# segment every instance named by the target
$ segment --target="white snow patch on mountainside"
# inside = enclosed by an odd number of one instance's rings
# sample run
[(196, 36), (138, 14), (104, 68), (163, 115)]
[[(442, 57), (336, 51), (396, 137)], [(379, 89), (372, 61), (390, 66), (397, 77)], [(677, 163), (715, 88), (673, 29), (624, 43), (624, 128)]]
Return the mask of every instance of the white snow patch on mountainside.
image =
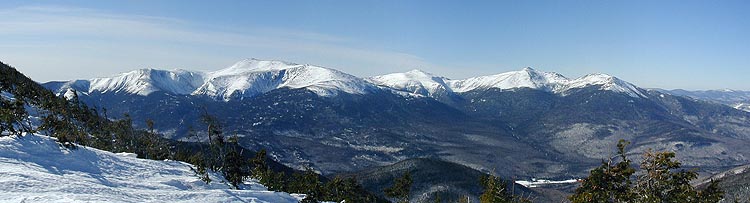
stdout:
[(750, 112), (750, 103), (738, 103), (733, 106), (736, 109), (745, 111)]
[(214, 173), (209, 175), (213, 181), (209, 185), (201, 181), (189, 164), (177, 161), (163, 161), (139, 159), (127, 154), (117, 154), (86, 147), (80, 147), (76, 150), (67, 149), (58, 145), (53, 138), (38, 135), (28, 134), (22, 137), (0, 137), (0, 202), (247, 202), (268, 203), (298, 202), (304, 195), (291, 195), (286, 193), (268, 191), (261, 185), (253, 181), (247, 181), (244, 186), (245, 190), (234, 190), (221, 181), (222, 177)]
[(530, 188), (553, 184), (574, 184), (579, 182), (582, 180), (577, 179), (573, 179), (557, 181), (552, 180), (538, 179), (532, 179), (531, 181), (519, 180), (514, 182), (516, 183), (524, 186)]

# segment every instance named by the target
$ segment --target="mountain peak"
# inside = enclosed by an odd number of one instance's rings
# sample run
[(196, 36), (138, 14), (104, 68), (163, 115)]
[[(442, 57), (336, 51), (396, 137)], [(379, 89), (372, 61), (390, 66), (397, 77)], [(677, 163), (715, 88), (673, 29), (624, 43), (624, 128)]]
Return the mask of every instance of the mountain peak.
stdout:
[(240, 74), (244, 72), (260, 70), (271, 70), (284, 68), (292, 66), (298, 66), (298, 64), (277, 60), (264, 60), (253, 58), (244, 59), (235, 63), (227, 68), (223, 69), (213, 72), (213, 74), (228, 75), (236, 74)]
[(294, 89), (303, 88), (310, 90), (321, 96), (334, 95), (338, 92), (343, 92), (355, 94), (360, 94), (365, 92), (374, 86), (357, 77), (332, 69), (310, 65), (302, 65), (276, 60), (261, 60), (252, 58), (240, 61), (229, 67), (224, 69), (209, 73), (206, 82), (192, 93), (195, 94), (207, 95), (211, 97), (227, 100), (237, 97), (250, 97), (280, 88), (286, 87)]
[(462, 80), (454, 80), (449, 82), (451, 88), (458, 92), (465, 92), (477, 89), (486, 89), (493, 88), (504, 89), (525, 88), (540, 89), (550, 91), (555, 89), (569, 80), (562, 75), (552, 72), (537, 71), (530, 67), (526, 67), (521, 70), (508, 72), (492, 75), (475, 77)]
[(429, 73), (419, 69), (413, 69), (404, 73), (408, 74), (423, 75), (433, 75)]
[(179, 69), (169, 70), (161, 70), (150, 68), (144, 68), (119, 74), (111, 77), (101, 78), (95, 78), (87, 81), (88, 85), (81, 85), (81, 81), (72, 81), (67, 83), (67, 88), (73, 88), (77, 91), (89, 93), (96, 91), (103, 92), (127, 93), (146, 96), (154, 92), (163, 91), (173, 94), (183, 95), (191, 92), (203, 81), (203, 74), (198, 72), (192, 72)]
[(368, 81), (375, 84), (395, 89), (395, 90), (407, 92), (424, 96), (429, 96), (434, 95), (439, 92), (446, 92), (451, 90), (445, 82), (446, 79), (442, 77), (437, 77), (430, 73), (428, 73), (418, 69), (414, 69), (409, 71), (401, 73), (394, 73), (378, 76), (368, 78)]
[(565, 87), (566, 90), (571, 89), (578, 88), (582, 88), (590, 86), (601, 86), (601, 89), (610, 91), (619, 92), (625, 93), (633, 97), (647, 97), (636, 86), (632, 84), (613, 76), (606, 74), (596, 73), (594, 74), (589, 74), (574, 80), (569, 81)]

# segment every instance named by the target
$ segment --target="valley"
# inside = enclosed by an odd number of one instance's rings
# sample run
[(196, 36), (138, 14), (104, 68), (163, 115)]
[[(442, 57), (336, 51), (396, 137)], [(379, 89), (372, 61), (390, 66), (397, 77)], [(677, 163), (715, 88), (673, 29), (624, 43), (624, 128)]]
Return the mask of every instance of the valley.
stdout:
[(278, 61), (247, 59), (215, 72), (170, 71), (147, 69), (130, 72), (109, 78), (63, 82), (50, 82), (43, 85), (63, 97), (75, 91), (81, 101), (105, 110), (113, 119), (128, 113), (136, 126), (145, 127), (145, 120), (154, 119), (157, 131), (172, 139), (199, 141), (185, 135), (193, 129), (202, 128), (199, 117), (206, 112), (219, 118), (229, 134), (238, 135), (242, 146), (255, 150), (267, 149), (274, 159), (296, 169), (311, 167), (327, 175), (350, 173), (414, 158), (430, 158), (461, 164), (484, 173), (529, 180), (533, 178), (563, 180), (585, 177), (589, 170), (611, 155), (613, 147), (621, 138), (633, 142), (630, 152), (634, 158), (647, 149), (675, 151), (682, 163), (705, 174), (711, 174), (748, 163), (750, 136), (750, 114), (725, 105), (671, 94), (667, 91), (642, 88), (608, 75), (593, 74), (572, 80), (556, 73), (539, 71), (529, 68), (511, 72), (459, 80), (453, 80), (418, 71), (365, 78), (359, 78), (333, 69)]

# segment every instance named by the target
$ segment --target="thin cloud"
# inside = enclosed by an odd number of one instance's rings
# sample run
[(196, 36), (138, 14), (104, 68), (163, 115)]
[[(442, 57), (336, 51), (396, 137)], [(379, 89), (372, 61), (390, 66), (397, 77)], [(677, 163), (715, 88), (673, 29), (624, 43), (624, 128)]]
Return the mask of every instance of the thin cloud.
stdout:
[[(0, 51), (0, 55), (9, 58), (4, 59), (23, 69), (29, 69), (33, 77), (43, 80), (72, 78), (59, 78), (60, 74), (54, 72), (69, 70), (95, 70), (93, 74), (108, 75), (140, 67), (131, 67), (135, 65), (142, 66), (146, 63), (159, 66), (174, 66), (187, 69), (219, 69), (232, 62), (228, 58), (238, 59), (252, 57), (263, 57), (284, 60), (302, 60), (291, 62), (310, 63), (328, 66), (362, 76), (373, 75), (413, 68), (436, 67), (418, 56), (399, 52), (374, 50), (358, 46), (358, 42), (352, 39), (320, 33), (274, 28), (223, 29), (212, 25), (203, 25), (179, 19), (154, 16), (126, 15), (85, 8), (50, 6), (25, 6), (0, 11), (0, 24), (4, 29), (0, 36), (0, 47), (13, 47), (15, 54), (10, 50)], [(50, 71), (49, 62), (38, 61), (34, 58), (55, 58), (59, 61), (68, 56), (68, 62), (58, 66)], [(137, 51), (138, 47), (143, 47), (143, 52), (160, 53), (163, 57), (157, 58)], [(95, 68), (85, 60), (98, 61)], [(100, 61), (109, 61), (113, 67), (108, 67)], [(209, 50), (223, 50), (227, 53), (216, 53)], [(190, 64), (202, 64), (202, 67), (191, 67)], [(42, 50), (45, 46), (57, 51)], [(86, 48), (80, 49), (76, 48), (79, 44)], [(199, 51), (206, 49), (205, 54)], [(95, 59), (90, 57), (105, 57)], [(173, 62), (165, 60), (179, 60)]]

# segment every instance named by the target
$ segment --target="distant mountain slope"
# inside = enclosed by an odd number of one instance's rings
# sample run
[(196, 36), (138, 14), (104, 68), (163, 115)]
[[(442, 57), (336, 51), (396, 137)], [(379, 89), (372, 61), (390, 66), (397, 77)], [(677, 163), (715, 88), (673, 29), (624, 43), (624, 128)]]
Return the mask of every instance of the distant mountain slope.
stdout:
[(727, 105), (738, 109), (750, 112), (750, 91), (724, 90), (709, 90), (693, 91), (678, 89), (673, 90), (660, 90), (674, 95), (685, 96), (706, 101), (709, 101)]
[(707, 178), (698, 185), (699, 188), (707, 187), (710, 180), (718, 181), (719, 187), (723, 189), (725, 193), (723, 203), (738, 202), (742, 203), (746, 203), (750, 202), (750, 165), (744, 165), (737, 167), (733, 168), (727, 171), (716, 174)]
[(85, 147), (73, 150), (62, 147), (50, 137), (29, 134), (22, 137), (0, 137), (0, 192), (4, 201), (19, 202), (249, 202), (267, 202), (271, 203), (294, 202), (301, 200), (301, 196), (293, 196), (286, 193), (267, 191), (262, 185), (249, 181), (243, 186), (246, 190), (234, 190), (217, 174), (211, 173), (212, 182), (207, 184), (200, 180), (192, 165), (182, 162), (167, 160), (163, 161), (139, 159), (130, 154), (118, 154)]

